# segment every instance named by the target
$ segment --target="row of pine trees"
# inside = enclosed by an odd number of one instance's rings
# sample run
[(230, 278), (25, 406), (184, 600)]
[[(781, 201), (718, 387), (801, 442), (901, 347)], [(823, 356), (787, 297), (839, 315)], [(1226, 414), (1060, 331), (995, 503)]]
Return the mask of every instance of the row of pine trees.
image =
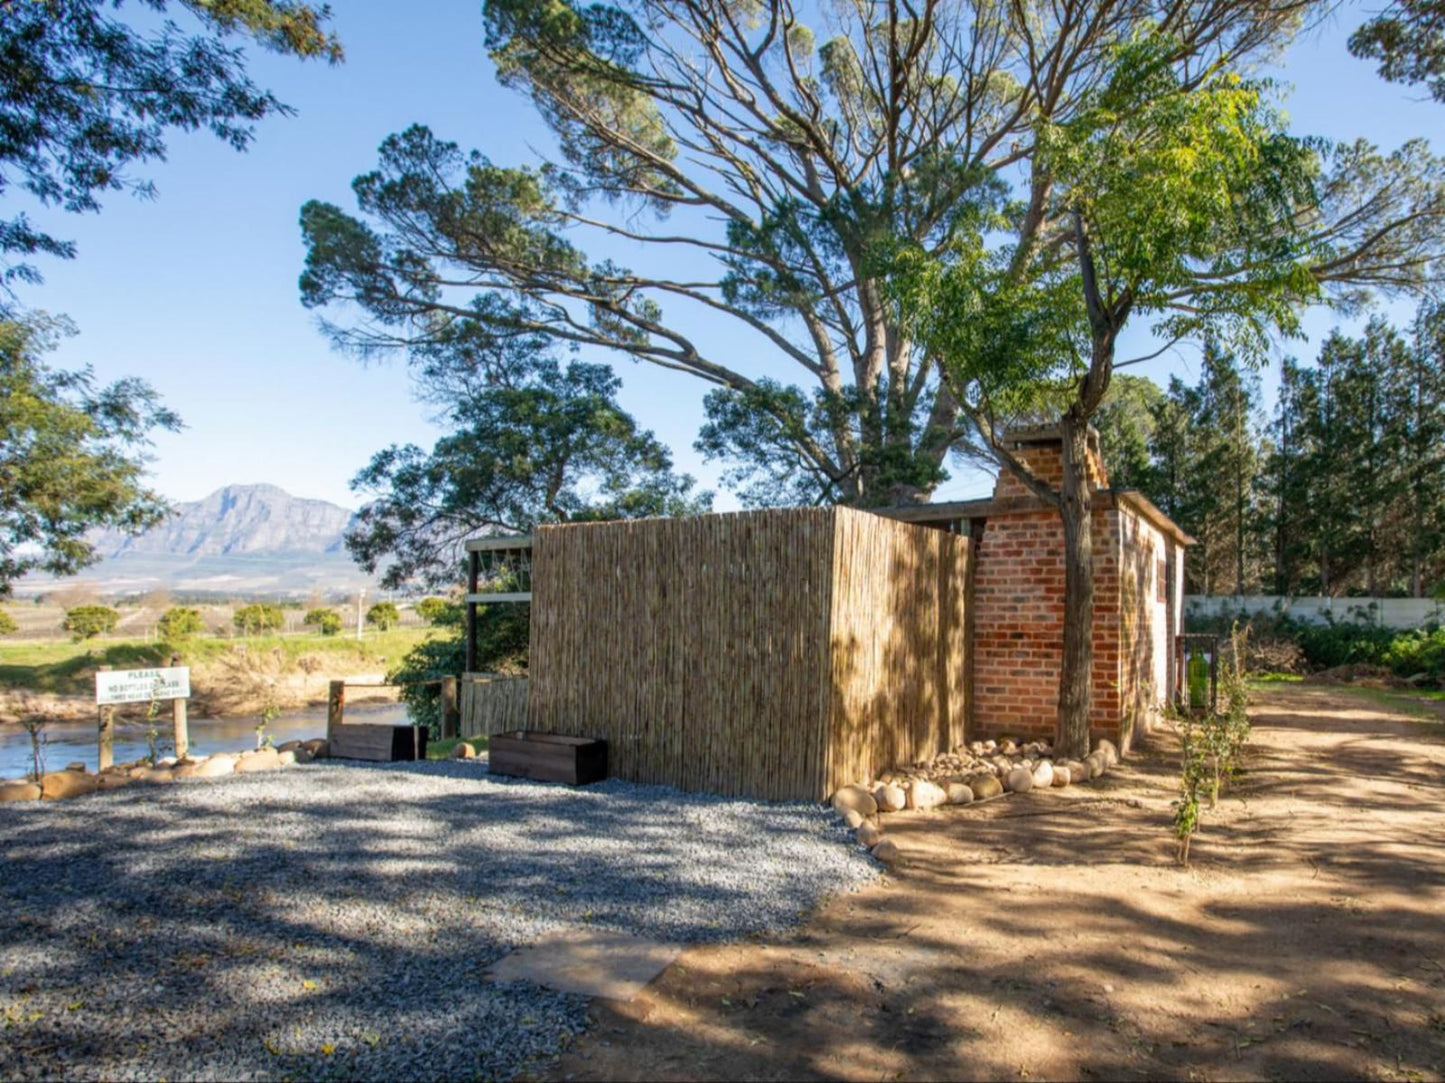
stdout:
[(1371, 320), (1358, 339), (1335, 330), (1323, 343), (1313, 365), (1287, 360), (1281, 369), (1279, 397), (1271, 414), (1262, 409), (1259, 377), (1227, 353), (1207, 345), (1197, 383), (1191, 386), (1174, 377), (1165, 390), (1145, 379), (1124, 377), (1113, 390), (1099, 423), (1113, 486), (1139, 488), (1199, 541), (1186, 563), (1189, 593), (1423, 596), (1445, 590), (1445, 310), (1444, 306), (1422, 309), (1409, 328), (1399, 329), (1380, 317)]

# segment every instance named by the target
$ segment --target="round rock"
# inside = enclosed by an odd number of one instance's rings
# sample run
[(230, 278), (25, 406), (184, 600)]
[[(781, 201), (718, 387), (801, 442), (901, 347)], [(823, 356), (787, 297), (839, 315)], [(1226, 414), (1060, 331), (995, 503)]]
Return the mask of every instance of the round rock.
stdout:
[(902, 854), (897, 844), (891, 839), (884, 838), (871, 848), (872, 856), (889, 867), (898, 865), (902, 859)]
[(1039, 760), (1032, 770), (1033, 785), (1038, 788), (1047, 788), (1053, 784), (1054, 768), (1049, 760)]
[(1003, 785), (997, 778), (990, 775), (980, 775), (969, 779), (967, 784), (973, 792), (975, 800), (983, 800), (1001, 795), (1004, 791)]
[(1008, 791), (1018, 793), (1028, 793), (1034, 786), (1033, 774), (1027, 768), (1017, 767), (1008, 772), (1005, 782), (1005, 787)]
[(914, 783), (908, 794), (908, 807), (919, 810), (926, 810), (938, 807), (948, 802), (948, 794), (942, 787), (933, 782), (920, 780)]
[(26, 780), (7, 780), (0, 783), (0, 803), (16, 801), (28, 801), (41, 799), (42, 789), (39, 784)]
[(948, 783), (947, 792), (947, 797), (949, 805), (962, 805), (970, 803), (974, 800), (974, 795), (970, 786), (965, 783), (957, 782)]
[(865, 822), (857, 829), (857, 838), (860, 844), (870, 849), (879, 844), (883, 837), (883, 830), (873, 823)]
[(885, 784), (878, 787), (873, 794), (878, 810), (884, 812), (895, 812), (906, 808), (907, 796), (901, 787), (891, 784)]
[(1069, 785), (1071, 781), (1071, 772), (1070, 768), (1063, 766), (1055, 766), (1053, 769), (1053, 775), (1051, 785), (1054, 787), (1065, 787)]

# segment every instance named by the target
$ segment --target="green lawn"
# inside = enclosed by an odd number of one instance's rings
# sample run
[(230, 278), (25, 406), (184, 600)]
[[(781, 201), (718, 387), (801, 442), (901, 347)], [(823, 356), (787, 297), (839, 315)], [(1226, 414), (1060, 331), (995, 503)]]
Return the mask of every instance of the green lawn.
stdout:
[(1259, 674), (1251, 677), (1249, 683), (1252, 689), (1259, 691), (1282, 691), (1284, 686), (1292, 685), (1313, 691), (1345, 694), (1377, 706), (1405, 713), (1419, 718), (1437, 721), (1445, 720), (1445, 691), (1414, 689), (1386, 689), (1350, 684), (1305, 684), (1300, 676), (1284, 674)]
[[(452, 738), (452, 739), (428, 741), (427, 748), (427, 759), (432, 760), (442, 760), (449, 759), (455, 746), (464, 740), (460, 738)], [(465, 739), (479, 752), (484, 751), (488, 746), (488, 739), (484, 737)]]
[(82, 643), (63, 641), (0, 641), (0, 687), (61, 694), (82, 695), (92, 691), (94, 673), (101, 664), (117, 668), (139, 668), (166, 665), (173, 654), (180, 653), (182, 663), (194, 667), (201, 678), (208, 662), (244, 646), (248, 651), (281, 652), (284, 665), (293, 665), (305, 655), (320, 655), (332, 663), (354, 670), (388, 671), (415, 645), (434, 634), (434, 628), (396, 628), (385, 632), (368, 632), (362, 641), (349, 636), (264, 636), (228, 639), (202, 637), (171, 645), (140, 640), (93, 640)]

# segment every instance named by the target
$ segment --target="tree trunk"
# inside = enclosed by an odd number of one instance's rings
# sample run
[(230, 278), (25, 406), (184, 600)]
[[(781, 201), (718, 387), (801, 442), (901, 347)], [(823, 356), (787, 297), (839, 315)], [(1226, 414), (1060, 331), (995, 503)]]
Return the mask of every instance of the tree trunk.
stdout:
[(1093, 651), (1094, 585), (1092, 554), (1091, 494), (1087, 476), (1087, 420), (1076, 419), (1071, 411), (1062, 419), (1063, 453), (1063, 480), (1060, 495), (1065, 548), (1064, 619), (1056, 756), (1078, 758), (1088, 754), (1090, 745), (1089, 723)]

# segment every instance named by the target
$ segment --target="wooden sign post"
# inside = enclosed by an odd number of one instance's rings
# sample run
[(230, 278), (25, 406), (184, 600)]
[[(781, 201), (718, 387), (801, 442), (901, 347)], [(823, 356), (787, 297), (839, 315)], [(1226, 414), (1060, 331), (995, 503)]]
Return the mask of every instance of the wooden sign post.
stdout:
[(102, 771), (113, 766), (114, 706), (118, 704), (171, 700), (177, 759), (183, 758), (188, 751), (187, 715), (185, 701), (190, 695), (188, 666), (132, 670), (114, 670), (108, 666), (101, 666), (96, 673), (96, 702), (100, 710), (98, 769)]

